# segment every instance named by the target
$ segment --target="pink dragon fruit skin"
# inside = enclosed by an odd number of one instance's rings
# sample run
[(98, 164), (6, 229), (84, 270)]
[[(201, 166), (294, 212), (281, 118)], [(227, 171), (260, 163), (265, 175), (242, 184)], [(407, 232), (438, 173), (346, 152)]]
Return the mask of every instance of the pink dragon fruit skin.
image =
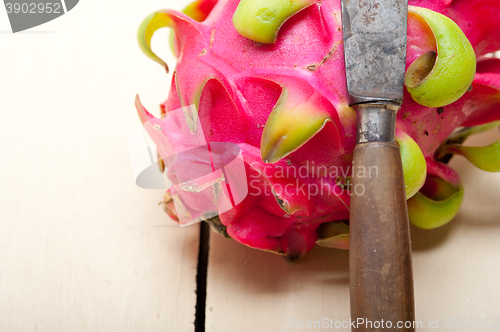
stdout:
[[(166, 112), (194, 104), (207, 142), (230, 142), (238, 144), (242, 152), (248, 184), (248, 196), (239, 204), (218, 216), (219, 225), (232, 239), (251, 247), (283, 254), (293, 258), (301, 256), (312, 248), (330, 225), (349, 221), (349, 201), (348, 180), (351, 170), (352, 154), (355, 144), (356, 113), (348, 106), (343, 53), (340, 0), (313, 1), (286, 20), (280, 28), (275, 44), (262, 44), (244, 37), (237, 32), (233, 24), (233, 16), (239, 0), (199, 0), (188, 11), (197, 21), (182, 13), (166, 10), (152, 14), (145, 22), (156, 15), (175, 30), (174, 50), (178, 59), (169, 96), (161, 108)], [(438, 156), (446, 142), (457, 143), (450, 138), (457, 127), (482, 125), (500, 119), (500, 113), (496, 108), (500, 103), (500, 60), (492, 59), (482, 60), (481, 56), (500, 49), (500, 20), (496, 17), (500, 11), (500, 0), (464, 0), (410, 1), (410, 5), (427, 8), (447, 16), (457, 23), (469, 40), (479, 60), (472, 88), (453, 104), (438, 108), (421, 106), (406, 91), (397, 122), (399, 136), (408, 134), (418, 145), (428, 166), (413, 171), (417, 174), (427, 172), (427, 181), (419, 194), (409, 200), (410, 215), (419, 213), (417, 199), (430, 197), (440, 188), (433, 186), (437, 177), (461, 193), (460, 180), (456, 172), (446, 165), (446, 156)], [(433, 35), (409, 19), (406, 68), (418, 57), (433, 48)], [(169, 141), (159, 137), (150, 123), (154, 118), (138, 103), (138, 112), (148, 131), (157, 144), (162, 157), (166, 157), (168, 146), (183, 143), (179, 135), (168, 135)], [(176, 212), (171, 201), (172, 192), (165, 194), (165, 209), (175, 218)], [(151, 51), (147, 40), (142, 47), (148, 55), (164, 65)], [(337, 169), (337, 174), (317, 170)], [(144, 40), (144, 31), (139, 30), (139, 39)], [(321, 192), (311, 193), (311, 188), (319, 188)], [(150, 36), (159, 26), (148, 32)], [(266, 140), (275, 144), (262, 144)]]

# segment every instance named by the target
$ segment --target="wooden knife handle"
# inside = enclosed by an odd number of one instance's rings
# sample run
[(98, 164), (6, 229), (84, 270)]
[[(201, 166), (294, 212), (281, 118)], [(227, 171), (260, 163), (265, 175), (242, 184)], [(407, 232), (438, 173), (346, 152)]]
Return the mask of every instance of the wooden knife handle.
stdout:
[[(370, 142), (357, 145), (354, 151), (353, 162), (352, 191), (350, 219), (350, 246), (349, 251), (351, 320), (364, 320), (365, 324), (358, 324), (352, 331), (415, 331), (413, 324), (415, 320), (411, 247), (404, 180), (399, 146), (394, 142)], [(380, 325), (383, 319), (385, 325)]]

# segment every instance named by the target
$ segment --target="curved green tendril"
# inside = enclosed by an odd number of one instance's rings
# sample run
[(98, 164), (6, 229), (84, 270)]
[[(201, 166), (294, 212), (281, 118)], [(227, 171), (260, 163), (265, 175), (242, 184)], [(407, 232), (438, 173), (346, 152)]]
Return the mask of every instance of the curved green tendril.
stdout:
[(160, 10), (161, 11), (156, 11), (145, 18), (140, 25), (137, 34), (137, 39), (140, 47), (144, 54), (164, 67), (168, 74), (168, 68), (167, 64), (152, 51), (151, 46), (151, 40), (154, 33), (159, 29), (165, 27), (173, 27), (173, 21), (170, 16), (168, 12)]

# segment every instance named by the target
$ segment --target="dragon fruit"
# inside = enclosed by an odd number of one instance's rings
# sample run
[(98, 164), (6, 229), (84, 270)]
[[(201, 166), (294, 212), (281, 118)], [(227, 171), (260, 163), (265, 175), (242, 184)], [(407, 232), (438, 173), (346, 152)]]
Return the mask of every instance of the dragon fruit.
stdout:
[[(250, 247), (281, 254), (293, 259), (301, 256), (315, 245), (348, 249), (351, 162), (355, 141), (356, 113), (348, 106), (343, 51), (340, 0), (265, 1), (261, 0), (198, 0), (181, 13), (171, 10), (160, 10), (147, 17), (138, 30), (138, 41), (144, 53), (167, 69), (167, 65), (151, 51), (150, 42), (153, 32), (162, 27), (174, 28), (173, 50), (178, 60), (168, 98), (161, 106), (163, 117), (175, 110), (195, 104), (195, 116), (203, 128), (204, 138), (208, 145), (227, 141), (238, 146), (244, 163), (248, 193), (238, 204), (205, 218), (216, 231)], [(459, 154), (486, 171), (500, 171), (500, 142), (485, 147), (466, 147), (461, 144), (470, 135), (498, 125), (500, 100), (500, 60), (484, 56), (500, 49), (500, 0), (410, 0), (404, 103), (398, 113), (396, 134), (402, 156), (410, 222), (421, 228), (435, 228), (449, 222), (457, 212), (463, 197), (463, 189), (458, 174), (446, 164), (454, 154)], [(173, 147), (184, 144), (185, 136), (154, 125), (155, 118), (143, 107), (137, 97), (136, 104), (141, 120), (158, 147), (161, 157), (167, 159)], [(173, 199), (179, 195), (179, 188), (166, 191), (163, 207), (172, 218), (177, 219), (180, 212)], [(166, 164), (169, 174), (189, 171), (189, 165), (174, 161)]]

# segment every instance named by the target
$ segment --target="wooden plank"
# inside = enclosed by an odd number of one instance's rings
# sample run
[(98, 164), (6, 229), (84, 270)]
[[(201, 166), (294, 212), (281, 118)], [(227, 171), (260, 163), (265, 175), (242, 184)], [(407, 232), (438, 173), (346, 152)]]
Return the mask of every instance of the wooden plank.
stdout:
[(348, 251), (332, 250), (317, 247), (296, 263), (289, 263), (279, 256), (246, 247), (234, 241), (225, 239), (214, 234), (211, 238), (207, 296), (207, 331), (288, 331), (296, 321), (297, 325), (300, 321), (329, 319), (344, 320), (349, 318), (348, 263)]
[[(325, 328), (305, 328), (308, 322), (327, 320), (343, 322), (349, 320), (348, 255), (346, 251), (316, 248), (296, 263), (292, 264), (275, 255), (248, 248), (234, 241), (212, 234), (209, 261), (207, 300), (207, 332), (294, 331), (302, 321), (306, 331), (321, 331)], [(459, 156), (452, 160), (452, 166), (461, 174), (465, 188), (465, 197), (460, 212), (452, 222), (443, 227), (428, 232), (412, 227), (416, 307), (416, 319), (422, 322), (424, 328), (419, 331), (444, 330), (445, 319), (482, 319), (489, 318), (490, 324), (495, 319), (499, 320), (500, 266), (497, 261), (500, 254), (500, 222), (497, 217), (500, 213), (500, 174), (488, 173), (477, 169)], [(500, 137), (496, 129), (473, 139), (467, 144), (487, 145)], [(437, 321), (440, 328), (429, 328), (429, 321)], [(468, 329), (459, 327), (451, 330), (464, 332)], [(348, 327), (334, 330), (349, 331)]]
[[(1, 154), (0, 172), (0, 331), (131, 331), (194, 331), (199, 225), (182, 228), (170, 220), (158, 205), (163, 195), (163, 190), (145, 190), (135, 186), (128, 155), (128, 136), (140, 123), (134, 107), (134, 95), (140, 91), (144, 103), (154, 113), (158, 113), (158, 104), (166, 99), (170, 81), (164, 70), (141, 53), (135, 40), (137, 25), (153, 10), (165, 7), (165, 2), (153, 1), (149, 3), (112, 1), (93, 4), (82, 0), (70, 13), (34, 30), (41, 33), (2, 34), (2, 51), (0, 90), (0, 148)], [(168, 54), (168, 29), (161, 33), (165, 40), (164, 54)], [(1, 30), (8, 30), (7, 15), (0, 20)], [(171, 57), (168, 61), (172, 65), (176, 61)]]

